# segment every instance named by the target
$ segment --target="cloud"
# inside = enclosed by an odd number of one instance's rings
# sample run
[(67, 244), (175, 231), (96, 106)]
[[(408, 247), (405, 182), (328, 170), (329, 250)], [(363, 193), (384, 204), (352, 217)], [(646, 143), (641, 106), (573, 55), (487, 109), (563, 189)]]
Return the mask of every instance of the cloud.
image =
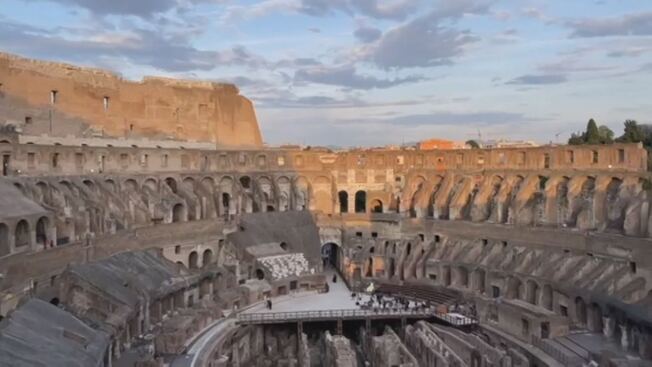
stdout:
[(35, 27), (7, 22), (0, 22), (0, 43), (5, 50), (30, 56), (84, 63), (102, 64), (105, 59), (121, 59), (139, 65), (145, 65), (171, 72), (180, 72), (196, 70), (212, 70), (221, 65), (242, 65), (252, 68), (257, 68), (267, 64), (264, 59), (252, 53), (242, 46), (237, 46), (218, 51), (199, 50), (191, 46), (187, 39), (179, 35), (169, 36), (162, 33), (143, 29), (133, 29), (125, 32), (92, 34), (83, 39), (69, 39)]
[[(527, 117), (520, 113), (516, 113), (496, 111), (483, 111), (466, 113), (445, 111), (436, 111), (429, 113), (407, 115), (389, 118), (365, 119), (355, 121), (362, 123), (379, 123), (396, 126), (407, 126), (416, 127), (446, 125), (462, 125), (487, 126), (497, 124), (502, 124), (528, 122), (535, 121), (534, 119)], [(355, 120), (342, 120), (343, 124)]]
[(319, 16), (319, 17), (331, 15), (337, 12), (342, 12), (351, 15), (360, 14), (371, 18), (380, 19), (385, 19), (402, 20), (415, 11), (421, 0), (301, 0), (299, 11), (312, 16)]
[(417, 67), (428, 67), (451, 64), (453, 58), (462, 54), (464, 45), (477, 41), (476, 37), (466, 32), (440, 26), (437, 18), (432, 14), (421, 17), (386, 32), (372, 51), (370, 57), (378, 66), (385, 69)]
[(641, 12), (643, 13), (628, 14), (617, 17), (597, 18), (588, 18), (572, 21), (567, 24), (572, 30), (571, 37), (596, 37), (619, 36), (643, 36), (652, 35), (652, 12)]
[[(275, 12), (297, 12), (300, 8), (300, 0), (263, 0), (253, 4), (243, 5), (227, 5), (219, 17), (222, 22), (227, 23), (232, 23), (241, 20), (249, 20), (266, 16)], [(316, 28), (309, 28), (310, 31), (318, 29)], [(229, 0), (222, 0), (225, 2)]]
[[(107, 15), (132, 15), (147, 18), (151, 17), (152, 15), (165, 12), (173, 8), (191, 5), (198, 3), (205, 2), (221, 3), (226, 0), (49, 0), (64, 5), (71, 5), (85, 9), (94, 14), (102, 16)], [(25, 0), (29, 2), (34, 0)]]
[(361, 26), (355, 30), (354, 35), (357, 39), (364, 43), (369, 43), (373, 42), (377, 40), (382, 36), (382, 32), (378, 29), (373, 27)]
[(491, 2), (482, 0), (439, 0), (431, 11), (385, 32), (375, 44), (366, 51), (365, 57), (383, 69), (393, 69), (419, 67), (429, 67), (452, 64), (454, 58), (462, 54), (465, 46), (480, 39), (465, 30), (460, 30), (444, 25), (453, 22), (467, 15), (488, 14)]
[(544, 85), (559, 84), (567, 82), (567, 77), (562, 74), (541, 74), (537, 75), (533, 74), (529, 74), (518, 77), (506, 83), (512, 85)]
[(402, 78), (391, 79), (381, 79), (371, 76), (367, 76), (358, 74), (356, 68), (350, 65), (332, 67), (322, 66), (297, 70), (295, 74), (295, 81), (339, 86), (352, 89), (361, 89), (365, 90), (372, 89), (384, 89), (403, 84), (419, 82), (426, 79), (422, 77), (413, 75)]

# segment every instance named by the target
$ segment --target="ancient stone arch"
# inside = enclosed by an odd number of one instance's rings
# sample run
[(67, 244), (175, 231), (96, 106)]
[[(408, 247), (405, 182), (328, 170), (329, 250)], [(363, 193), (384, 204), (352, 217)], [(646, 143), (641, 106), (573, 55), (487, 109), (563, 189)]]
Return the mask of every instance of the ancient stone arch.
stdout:
[(189, 254), (188, 261), (188, 268), (191, 269), (198, 269), (198, 255), (197, 251), (193, 251)]
[(370, 206), (372, 214), (373, 213), (383, 213), (383, 202), (379, 199), (373, 199)]
[(338, 192), (338, 200), (340, 213), (348, 213), (349, 211), (349, 196), (347, 191), (343, 190), (342, 190)]
[(202, 267), (205, 267), (209, 265), (213, 262), (213, 251), (210, 249), (205, 249), (202, 256)]
[(29, 246), (31, 242), (30, 238), (31, 236), (30, 230), (30, 226), (28, 221), (22, 218), (16, 225), (14, 233), (15, 248)]

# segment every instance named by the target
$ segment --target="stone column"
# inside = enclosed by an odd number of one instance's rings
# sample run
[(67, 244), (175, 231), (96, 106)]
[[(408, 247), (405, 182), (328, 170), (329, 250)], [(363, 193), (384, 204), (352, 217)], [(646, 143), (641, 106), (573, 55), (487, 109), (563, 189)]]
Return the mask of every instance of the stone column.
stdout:
[(621, 341), (620, 339), (621, 346), (624, 350), (628, 350), (630, 346), (630, 342), (629, 329), (626, 324), (622, 324), (617, 326), (620, 327), (621, 333)]
[(608, 316), (603, 316), (603, 333), (606, 338), (611, 339), (614, 337), (614, 328), (616, 327), (614, 318), (607, 315)]

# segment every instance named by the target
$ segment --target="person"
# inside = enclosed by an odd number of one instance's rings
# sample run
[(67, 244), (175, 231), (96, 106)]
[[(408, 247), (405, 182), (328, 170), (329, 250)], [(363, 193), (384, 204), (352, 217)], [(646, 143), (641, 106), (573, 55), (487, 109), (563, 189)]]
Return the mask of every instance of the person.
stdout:
[(333, 275), (332, 282), (335, 283), (337, 282), (337, 275)]

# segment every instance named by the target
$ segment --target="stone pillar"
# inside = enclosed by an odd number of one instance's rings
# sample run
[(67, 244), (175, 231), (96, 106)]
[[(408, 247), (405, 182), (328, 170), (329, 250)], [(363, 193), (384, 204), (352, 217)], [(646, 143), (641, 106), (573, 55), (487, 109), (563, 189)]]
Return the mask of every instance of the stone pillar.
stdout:
[(630, 346), (630, 342), (629, 329), (626, 324), (618, 325), (619, 328), (620, 326), (621, 334), (621, 341), (620, 339), (621, 346), (624, 350), (628, 350)]
[(642, 329), (639, 335), (638, 352), (641, 358), (648, 360), (652, 360), (652, 334), (650, 329)]
[(304, 352), (303, 347), (303, 337), (302, 339), (303, 331), (303, 323), (302, 321), (298, 321), (297, 326), (297, 339), (296, 337), (297, 345), (297, 353), (298, 359), (300, 362), (300, 366), (303, 367), (311, 367), (309, 366), (303, 366), (303, 359), (302, 357)]
[(606, 338), (611, 339), (614, 337), (614, 333), (616, 325), (615, 324), (615, 319), (612, 317), (608, 316), (604, 316), (603, 319), (603, 333)]

